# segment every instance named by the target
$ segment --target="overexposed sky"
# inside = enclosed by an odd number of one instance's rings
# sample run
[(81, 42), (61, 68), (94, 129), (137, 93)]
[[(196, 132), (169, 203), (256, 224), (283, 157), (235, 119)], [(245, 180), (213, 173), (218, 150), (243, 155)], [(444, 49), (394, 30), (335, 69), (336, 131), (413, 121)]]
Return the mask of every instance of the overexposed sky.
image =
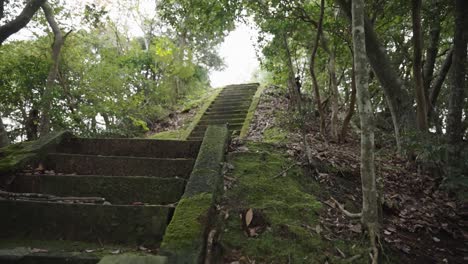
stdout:
[(253, 73), (259, 68), (259, 64), (255, 54), (254, 43), (257, 37), (258, 31), (244, 24), (239, 23), (234, 31), (229, 34), (219, 48), (219, 54), (224, 60), (226, 67), (221, 71), (215, 71), (210, 73), (211, 86), (216, 87), (221, 87), (229, 84), (244, 83), (252, 81)]

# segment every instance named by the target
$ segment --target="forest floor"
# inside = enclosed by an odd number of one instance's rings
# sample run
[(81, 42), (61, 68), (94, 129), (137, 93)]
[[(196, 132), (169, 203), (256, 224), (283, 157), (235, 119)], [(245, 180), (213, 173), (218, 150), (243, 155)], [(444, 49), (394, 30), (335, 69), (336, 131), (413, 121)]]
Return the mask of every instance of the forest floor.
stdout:
[[(360, 146), (358, 134), (349, 133), (346, 143), (325, 142), (319, 134), (318, 122), (313, 118), (307, 121), (307, 135), (313, 154), (323, 165), (320, 170), (309, 168), (304, 154), (302, 137), (295, 127), (288, 109), (289, 100), (278, 90), (269, 87), (264, 93), (257, 109), (246, 142), (233, 139), (228, 157), (225, 178), (225, 196), (218, 208), (226, 225), (220, 241), (225, 263), (361, 263), (367, 263), (368, 259), (365, 249), (366, 242), (359, 219), (351, 219), (345, 216), (334, 201), (338, 201), (351, 211), (358, 212), (361, 206), (360, 159)], [(383, 221), (381, 241), (385, 263), (464, 263), (468, 262), (467, 204), (459, 201), (439, 187), (441, 179), (421, 171), (416, 164), (397, 157), (389, 150), (392, 143), (381, 141), (376, 154), (376, 171), (383, 180)]]

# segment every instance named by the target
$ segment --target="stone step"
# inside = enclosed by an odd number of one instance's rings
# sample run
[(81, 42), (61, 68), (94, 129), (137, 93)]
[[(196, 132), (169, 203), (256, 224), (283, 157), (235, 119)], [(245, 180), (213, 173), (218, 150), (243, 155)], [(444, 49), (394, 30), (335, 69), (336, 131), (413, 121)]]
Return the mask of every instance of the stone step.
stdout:
[(222, 105), (218, 105), (216, 106), (212, 106), (208, 107), (208, 110), (239, 110), (248, 111), (250, 107), (250, 105), (244, 105), (234, 106), (228, 105), (226, 106)]
[(238, 123), (242, 123), (244, 122), (244, 118), (238, 119), (230, 118), (232, 119), (217, 119), (199, 120), (201, 121), (197, 124), (200, 125), (207, 125), (220, 124), (224, 124), (228, 123), (231, 124)]
[(237, 114), (210, 114), (206, 113), (208, 114), (203, 115), (200, 121), (213, 120), (217, 120), (236, 119), (240, 119), (244, 120), (246, 116), (246, 114), (245, 113)]
[(246, 110), (231, 109), (227, 110), (222, 110), (216, 109), (218, 110), (210, 110), (206, 112), (204, 116), (217, 116), (236, 115), (242, 115), (246, 116), (248, 111)]
[(42, 239), (87, 241), (105, 243), (117, 243), (127, 245), (156, 245), (161, 241), (172, 209), (165, 206), (137, 206), (115, 205), (78, 204), (43, 202), (0, 200), (0, 211), (3, 212), (0, 218), (0, 239), (12, 238), (19, 239)]
[(209, 106), (212, 107), (243, 107), (250, 106), (251, 102), (252, 101), (246, 100), (245, 101), (237, 102), (223, 103), (225, 102), (214, 102)]
[[(206, 125), (199, 125), (190, 133), (189, 137), (203, 137), (207, 127)], [(228, 129), (229, 133), (233, 132), (235, 130), (239, 131), (242, 128), (243, 124), (231, 124), (233, 125), (229, 125)]]
[(256, 92), (222, 92), (218, 95), (217, 99), (222, 98), (240, 98), (253, 97), (255, 93)]
[(57, 196), (92, 197), (100, 197), (104, 198), (113, 205), (130, 205), (136, 202), (160, 205), (165, 205), (174, 203), (178, 201), (183, 193), (185, 185), (185, 179), (136, 176), (131, 177), (119, 176), (72, 175), (34, 175), (18, 174), (10, 186), (7, 191), (23, 193), (38, 193), (49, 194)]
[(195, 158), (198, 152), (200, 145), (200, 141), (186, 141), (164, 140), (136, 139), (106, 139), (84, 138), (70, 138), (58, 146), (56, 152), (64, 153), (90, 155), (119, 156), (135, 156), (139, 157), (168, 158)]
[(203, 137), (199, 136), (190, 136), (189, 135), (188, 140), (203, 140)]
[(46, 169), (55, 171), (55, 173), (86, 175), (130, 176), (144, 176), (167, 177), (173, 177), (177, 176), (183, 178), (188, 178), (194, 163), (194, 159), (168, 159), (140, 157), (112, 156), (105, 156), (85, 155), (73, 154), (53, 153), (47, 155), (44, 163)]

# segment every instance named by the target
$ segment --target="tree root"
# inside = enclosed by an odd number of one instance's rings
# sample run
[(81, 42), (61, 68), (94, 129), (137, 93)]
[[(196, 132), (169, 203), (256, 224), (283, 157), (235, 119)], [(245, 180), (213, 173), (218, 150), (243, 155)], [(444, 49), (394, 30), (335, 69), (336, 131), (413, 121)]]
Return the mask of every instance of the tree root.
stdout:
[(337, 200), (332, 197), (330, 197), (331, 199), (346, 216), (353, 218), (360, 218), (362, 216), (362, 212), (358, 213), (353, 213), (346, 210), (343, 205), (338, 202)]

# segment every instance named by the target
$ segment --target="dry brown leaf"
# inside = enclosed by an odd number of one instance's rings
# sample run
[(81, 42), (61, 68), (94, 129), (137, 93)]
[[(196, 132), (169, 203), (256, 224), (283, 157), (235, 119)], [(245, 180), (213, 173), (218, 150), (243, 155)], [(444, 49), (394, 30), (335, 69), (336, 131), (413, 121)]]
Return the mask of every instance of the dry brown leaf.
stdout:
[(246, 213), (245, 216), (245, 223), (247, 227), (249, 226), (253, 219), (253, 211), (251, 207)]

